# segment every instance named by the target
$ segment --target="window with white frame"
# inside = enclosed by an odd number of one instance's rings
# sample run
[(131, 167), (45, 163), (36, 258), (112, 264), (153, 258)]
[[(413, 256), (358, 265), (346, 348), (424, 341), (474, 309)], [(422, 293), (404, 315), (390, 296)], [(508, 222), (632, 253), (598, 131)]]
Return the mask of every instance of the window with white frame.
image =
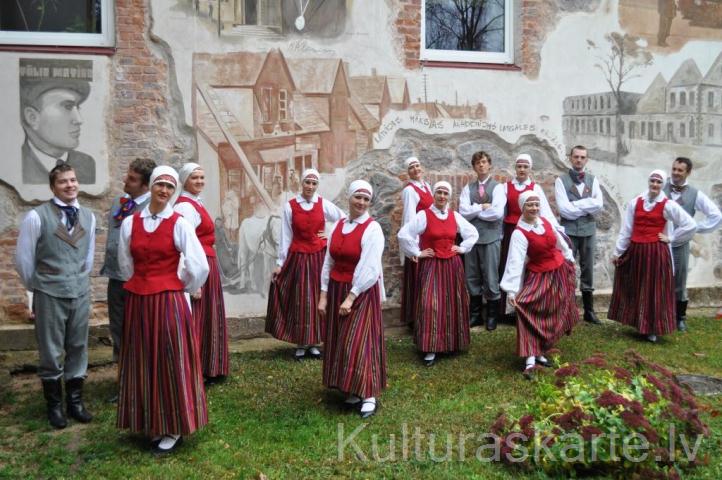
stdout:
[(1, 0), (0, 5), (0, 44), (43, 46), (100, 47), (110, 47), (115, 45), (114, 12), (114, 0)]
[(422, 0), (421, 60), (484, 63), (513, 64), (513, 8), (514, 0)]

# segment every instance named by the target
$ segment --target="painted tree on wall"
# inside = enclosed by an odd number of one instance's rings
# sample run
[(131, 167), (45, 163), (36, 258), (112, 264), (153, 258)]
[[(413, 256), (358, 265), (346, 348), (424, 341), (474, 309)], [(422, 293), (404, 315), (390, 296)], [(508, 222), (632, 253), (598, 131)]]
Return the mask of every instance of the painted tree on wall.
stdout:
[(625, 83), (632, 79), (640, 76), (639, 70), (653, 64), (653, 55), (646, 50), (640, 37), (616, 32), (610, 32), (605, 35), (605, 39), (610, 46), (599, 46), (591, 40), (587, 40), (588, 48), (594, 50), (599, 61), (594, 65), (601, 70), (608, 85), (616, 100), (615, 118), (616, 128), (616, 148), (617, 164), (622, 156), (628, 153), (622, 139), (621, 115), (625, 107), (625, 100), (622, 94), (622, 88)]

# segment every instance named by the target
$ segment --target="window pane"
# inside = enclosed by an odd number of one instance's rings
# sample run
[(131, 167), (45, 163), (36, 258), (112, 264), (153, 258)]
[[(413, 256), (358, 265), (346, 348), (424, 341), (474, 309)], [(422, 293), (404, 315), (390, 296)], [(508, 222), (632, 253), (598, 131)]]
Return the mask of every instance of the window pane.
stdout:
[(504, 16), (506, 0), (426, 0), (425, 5), (425, 26), (426, 30), (425, 41), (427, 49), (490, 52), (504, 52), (505, 25)]
[(101, 0), (34, 0), (10, 1), (2, 0), (0, 4), (0, 27), (1, 31), (36, 32), (87, 33), (102, 33), (101, 10)]

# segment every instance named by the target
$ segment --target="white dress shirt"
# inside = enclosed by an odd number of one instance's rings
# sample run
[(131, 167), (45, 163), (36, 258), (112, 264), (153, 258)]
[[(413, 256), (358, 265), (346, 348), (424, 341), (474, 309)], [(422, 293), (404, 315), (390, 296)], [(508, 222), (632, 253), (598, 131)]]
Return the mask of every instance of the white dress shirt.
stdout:
[[(202, 219), (200, 214), (190, 202), (182, 202), (178, 203), (177, 200), (173, 208), (173, 210), (182, 215), (195, 229), (200, 225)], [(183, 190), (180, 195), (187, 197), (203, 206), (202, 198), (198, 195), (195, 195), (185, 190)]]
[[(559, 223), (553, 213), (543, 190), (539, 184), (535, 182), (533, 190), (536, 193), (540, 200), (540, 216), (544, 218), (551, 223), (554, 228), (563, 232), (564, 228)], [(528, 178), (523, 182), (520, 182), (515, 178), (511, 181), (514, 189), (521, 193), (526, 187), (532, 183), (532, 179)], [(508, 191), (507, 193), (508, 183), (505, 182), (501, 193), (503, 196), (504, 204), (506, 205), (508, 197)]]
[[(42, 232), (42, 223), (40, 217), (37, 212), (33, 209), (26, 215), (21, 223), (16, 248), (16, 269), (26, 289), (35, 271), (36, 264), (36, 260), (35, 256), (37, 244)], [(94, 214), (92, 214), (90, 227), (87, 232), (90, 235), (88, 251), (86, 257), (84, 267), (84, 272), (90, 272), (94, 261), (96, 219)], [(55, 197), (51, 201), (62, 206), (71, 206), (81, 208), (76, 198), (72, 203), (66, 203)], [(64, 211), (61, 210), (61, 221), (67, 227), (67, 217)], [(74, 227), (68, 233), (72, 234)]]
[[(493, 222), (503, 218), (506, 201), (505, 187), (501, 184), (497, 184), (493, 191), (490, 193), (491, 199), (491, 207), (485, 210), (482, 208), (482, 204), (475, 203), (471, 203), (470, 196), (470, 183), (462, 187), (459, 203), (459, 212), (465, 219), (470, 220), (477, 218), (484, 221)], [(488, 176), (481, 184), (487, 184), (491, 176)]]
[[(282, 213), (282, 218), (280, 236), (278, 250), (278, 258), (276, 262), (277, 266), (282, 267), (288, 255), (288, 252), (293, 239), (292, 220), (292, 210), (290, 201), (285, 203)], [(342, 218), (346, 218), (346, 214), (332, 202), (322, 198), (322, 206), (324, 217), (326, 222), (336, 222)], [(295, 199), (304, 211), (310, 211), (320, 199), (319, 195), (315, 193), (310, 201), (305, 199), (301, 194), (297, 195)]]
[[(603, 209), (603, 195), (598, 181), (595, 175), (592, 183), (591, 196), (587, 198), (583, 198), (571, 201), (568, 197), (567, 192), (561, 177), (558, 177), (555, 182), (555, 196), (557, 207), (562, 218), (570, 220), (576, 220), (581, 217), (587, 215), (594, 215)], [(587, 185), (583, 182), (574, 185), (580, 196), (583, 196), (584, 189)]]
[[(500, 288), (507, 292), (507, 298), (513, 299), (520, 290), (522, 285), (525, 268), (528, 245), (528, 240), (524, 234), (518, 230), (514, 230), (511, 237), (507, 261), (504, 273), (500, 284)], [(573, 252), (559, 231), (554, 231), (557, 240), (556, 248), (560, 250), (565, 260), (574, 262)], [(533, 224), (528, 223), (521, 217), (517, 225), (521, 229), (535, 233), (540, 235), (545, 233), (544, 223), (540, 220)]]
[[(698, 190), (694, 207), (696, 212), (700, 212), (706, 217), (702, 220), (697, 222), (697, 228), (696, 233), (704, 234), (714, 232), (722, 223), (722, 213), (715, 203), (706, 195), (702, 191)], [(669, 197), (676, 202), (683, 193), (672, 190)], [(673, 246), (678, 246), (685, 242), (672, 242)], [(686, 181), (683, 186), (688, 184)]]
[[(176, 221), (173, 231), (173, 239), (175, 247), (181, 254), (178, 270), (178, 276), (184, 285), (185, 291), (191, 293), (197, 292), (206, 281), (209, 271), (209, 267), (205, 253), (196, 235), (195, 230), (192, 226), (183, 216)], [(132, 277), (134, 270), (134, 261), (130, 249), (134, 215), (132, 215), (123, 220), (121, 227), (118, 251), (118, 260), (121, 277), (126, 281)], [(160, 225), (163, 220), (170, 218), (173, 213), (173, 208), (168, 204), (164, 210), (156, 215), (151, 214), (147, 205), (140, 214), (146, 232), (154, 232)]]
[[(670, 242), (669, 246), (671, 251), (672, 242), (676, 242), (680, 244), (690, 240), (693, 236), (696, 230), (696, 224), (690, 215), (685, 212), (676, 202), (670, 201), (666, 201), (663, 213), (664, 217), (667, 221), (663, 233), (668, 237)], [(641, 195), (635, 197), (628, 203), (625, 214), (622, 219), (622, 223), (615, 249), (615, 256), (620, 257), (627, 249), (630, 245), (636, 205), (639, 198), (643, 199), (643, 209), (648, 212), (652, 210), (658, 202), (660, 202), (667, 198), (664, 192), (660, 192), (654, 199), (649, 199), (649, 194), (646, 192)]]
[[(353, 273), (351, 293), (357, 296), (372, 287), (378, 281), (379, 283), (382, 302), (386, 299), (383, 277), (382, 258), (385, 240), (382, 229), (377, 221), (372, 221), (367, 227), (363, 234), (361, 241), (361, 255)], [(330, 254), (330, 244), (333, 233), (329, 237), (329, 244), (324, 261), (321, 278), (321, 291), (327, 291), (331, 271), (335, 262)], [(364, 223), (370, 216), (366, 213), (355, 219), (345, 221), (342, 227), (342, 233), (347, 234), (353, 231), (359, 225)], [(338, 220), (329, 231), (334, 232), (338, 224)]]
[[(410, 257), (418, 257), (421, 252), (419, 236), (425, 232), (427, 227), (427, 211), (421, 211), (408, 223), (401, 228), (397, 235), (400, 247), (405, 254)], [(475, 227), (468, 222), (462, 215), (457, 212), (451, 212), (455, 217), (457, 228), (457, 233), (461, 234), (463, 241), (459, 246), (460, 254), (464, 254), (471, 249), (478, 239), (478, 233)], [(448, 207), (443, 211), (439, 210), (434, 204), (429, 209), (435, 216), (441, 220), (447, 220), (449, 213)]]

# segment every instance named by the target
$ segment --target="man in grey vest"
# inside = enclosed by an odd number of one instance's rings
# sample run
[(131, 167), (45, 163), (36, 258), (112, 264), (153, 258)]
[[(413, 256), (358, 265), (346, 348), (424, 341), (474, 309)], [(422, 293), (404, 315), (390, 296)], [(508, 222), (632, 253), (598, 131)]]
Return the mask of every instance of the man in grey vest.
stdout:
[(496, 328), (501, 295), (499, 287), (499, 269), (502, 229), (502, 220), (504, 216), (505, 198), (500, 185), (490, 176), (492, 160), (488, 153), (480, 151), (473, 154), (471, 164), (477, 176), (476, 180), (464, 186), (460, 194), (459, 213), (477, 229), (479, 237), (473, 248), (464, 255), (466, 282), (470, 297), (470, 326), (480, 325), (483, 299), (487, 301), (486, 329), (491, 331)]
[(33, 309), (35, 316), (35, 329), (39, 353), (38, 373), (42, 381), (49, 423), (56, 428), (63, 428), (68, 424), (62, 408), (62, 380), (65, 380), (67, 411), (69, 416), (83, 423), (91, 422), (92, 416), (83, 405), (82, 390), (87, 371), (87, 347), (90, 307), (90, 273), (93, 263), (96, 219), (91, 211), (80, 206), (77, 199), (79, 185), (73, 168), (66, 163), (53, 168), (49, 173), (49, 184), (54, 197), (31, 211), (25, 216), (20, 227), (16, 251), (16, 269), (27, 289), (33, 292)]
[[(689, 158), (677, 157), (672, 164), (671, 180), (666, 183), (663, 190), (667, 197), (679, 204), (693, 219), (697, 211), (701, 212), (705, 216), (704, 220), (697, 222), (697, 233), (710, 233), (720, 226), (722, 222), (722, 214), (716, 204), (703, 193), (687, 183), (687, 179), (692, 170), (692, 163)], [(687, 331), (686, 314), (688, 299), (686, 287), (690, 246), (689, 241), (680, 244), (672, 243), (673, 258), (675, 274), (676, 318), (678, 331)]]
[(119, 270), (117, 254), (120, 231), (120, 227), (124, 219), (137, 211), (141, 211), (148, 203), (150, 199), (149, 184), (150, 176), (156, 165), (153, 160), (145, 158), (139, 158), (132, 161), (124, 180), (124, 195), (114, 200), (108, 215), (108, 229), (104, 263), (100, 271), (101, 275), (108, 277), (107, 298), (110, 331), (113, 344), (113, 360), (117, 362), (119, 357), (122, 338), (125, 298), (127, 294), (123, 288), (123, 281)]
[(593, 302), (593, 278), (594, 260), (596, 245), (596, 222), (594, 215), (603, 210), (603, 195), (598, 181), (595, 176), (585, 171), (585, 167), (588, 161), (587, 149), (583, 146), (579, 145), (572, 148), (569, 155), (572, 166), (568, 173), (558, 177), (555, 182), (555, 196), (557, 205), (561, 218), (561, 223), (572, 243), (572, 247), (575, 258), (579, 255), (580, 274), (580, 287), (582, 294), (585, 321), (595, 324), (601, 324), (594, 311)]

